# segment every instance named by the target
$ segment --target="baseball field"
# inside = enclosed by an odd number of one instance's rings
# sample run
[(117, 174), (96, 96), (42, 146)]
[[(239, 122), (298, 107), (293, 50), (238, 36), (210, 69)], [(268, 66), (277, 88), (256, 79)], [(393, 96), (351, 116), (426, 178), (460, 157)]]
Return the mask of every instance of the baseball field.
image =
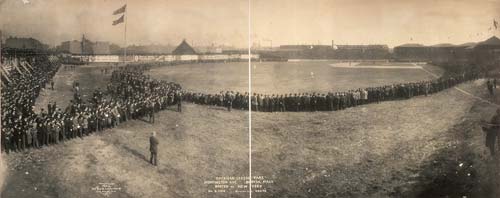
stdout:
[[(494, 182), (498, 176), (497, 164), (484, 146), (484, 135), (480, 128), (480, 121), (489, 119), (495, 111), (495, 106), (485, 101), (498, 102), (498, 98), (487, 95), (483, 80), (477, 80), (433, 95), (366, 105), (335, 112), (320, 112), (252, 113), (252, 176), (264, 178), (269, 182), (258, 187), (262, 191), (253, 193), (253, 197), (483, 197), (498, 195), (498, 185)], [(248, 112), (236, 110), (228, 113), (224, 108), (184, 103), (182, 114), (171, 109), (157, 114), (155, 125), (140, 119), (127, 122), (115, 128), (80, 139), (75, 139), (56, 145), (1, 156), (5, 166), (1, 197), (93, 197), (249, 197), (247, 192), (214, 193), (214, 185), (206, 183), (221, 177), (246, 177), (249, 171)], [(440, 68), (427, 65), (416, 68), (407, 68), (393, 64), (397, 68), (375, 67), (346, 67), (328, 62), (265, 62), (252, 64), (252, 91), (262, 93), (317, 92), (340, 91), (358, 88), (431, 79), (443, 72)], [(248, 63), (204, 63), (153, 68), (149, 73), (153, 78), (179, 82), (185, 89), (208, 93), (230, 90), (245, 92), (248, 86)], [(55, 90), (44, 90), (37, 101), (37, 108), (45, 107), (49, 101), (56, 101), (59, 106), (66, 106), (72, 96), (71, 86), (74, 81), (80, 82), (84, 96), (98, 88), (105, 89), (110, 74), (104, 74), (96, 67), (81, 66), (74, 69), (60, 69), (55, 78)], [(149, 165), (148, 137), (152, 131), (157, 131), (159, 140), (159, 167)], [(95, 190), (110, 182), (115, 191), (107, 195)]]
[[(432, 79), (434, 77), (420, 68), (423, 68), (437, 75), (441, 75), (443, 71), (437, 67), (429, 65), (420, 66), (406, 65), (409, 63), (395, 63), (387, 64), (389, 68), (381, 68), (377, 65), (363, 66), (359, 63), (352, 63), (350, 67), (340, 67), (349, 63), (340, 63), (332, 61), (323, 61), (319, 62), (311, 61), (309, 62), (252, 62), (252, 92), (268, 94), (305, 93), (319, 92), (323, 93), (331, 91), (345, 91), (353, 89), (407, 82), (413, 82)], [(214, 63), (192, 64), (154, 68), (148, 74), (157, 79), (164, 79), (170, 81), (179, 82), (185, 89), (199, 92), (212, 93), (229, 90), (244, 92), (248, 92), (248, 63), (244, 62), (238, 63)]]

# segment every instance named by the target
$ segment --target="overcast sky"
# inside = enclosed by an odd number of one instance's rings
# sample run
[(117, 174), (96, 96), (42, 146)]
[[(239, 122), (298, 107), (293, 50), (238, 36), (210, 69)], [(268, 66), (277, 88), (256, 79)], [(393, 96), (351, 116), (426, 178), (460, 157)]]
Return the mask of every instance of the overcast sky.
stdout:
[[(251, 0), (251, 28), (252, 42), (264, 46), (286, 44), (331, 44), (332, 39), (337, 44), (387, 44), (391, 46), (407, 43), (420, 43), (427, 44), (450, 43), (455, 44), (483, 40), (493, 35), (500, 35), (500, 30), (487, 30), (493, 26), (493, 18), (500, 22), (500, 0)], [(129, 44), (179, 44), (183, 38), (196, 45), (223, 44), (244, 47), (248, 42), (248, 0), (127, 0), (127, 15), (127, 39)], [(61, 41), (79, 39), (84, 33), (90, 40), (109, 41), (123, 46), (123, 24), (112, 26), (111, 22), (119, 17), (111, 15), (113, 11), (124, 4), (125, 0), (23, 0), (0, 0), (0, 29), (8, 34), (26, 37), (35, 37), (50, 45), (59, 44)]]
[[(213, 42), (217, 44), (231, 44), (245, 46), (248, 41), (248, 1), (222, 0), (133, 0), (127, 0), (127, 38), (128, 44), (179, 44), (184, 37), (191, 43), (207, 45)], [(112, 26), (112, 21), (120, 17), (111, 13), (126, 3), (122, 0), (28, 0), (31, 2), (26, 4), (21, 0), (0, 0), (3, 2), (0, 8), (0, 28), (8, 33), (20, 36), (34, 36), (52, 45), (66, 40), (81, 39), (83, 33), (92, 40), (110, 41), (120, 45), (124, 44), (124, 24)]]

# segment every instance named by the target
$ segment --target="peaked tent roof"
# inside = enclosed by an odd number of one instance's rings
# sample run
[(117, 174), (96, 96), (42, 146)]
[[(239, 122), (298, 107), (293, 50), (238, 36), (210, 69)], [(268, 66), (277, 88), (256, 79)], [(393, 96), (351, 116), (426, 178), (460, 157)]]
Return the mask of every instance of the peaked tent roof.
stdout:
[(172, 52), (172, 54), (177, 55), (192, 55), (197, 54), (195, 50), (187, 43), (185, 39), (184, 39), (179, 46), (176, 47)]

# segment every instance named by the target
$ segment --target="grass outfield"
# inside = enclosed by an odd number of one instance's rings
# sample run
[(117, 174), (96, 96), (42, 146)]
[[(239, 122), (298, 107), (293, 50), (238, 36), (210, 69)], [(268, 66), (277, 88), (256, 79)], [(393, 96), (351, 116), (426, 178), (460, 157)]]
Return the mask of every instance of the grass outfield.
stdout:
[[(335, 68), (331, 66), (333, 62), (325, 61), (319, 62), (304, 62), (258, 62), (252, 63), (252, 92), (273, 94), (274, 93), (320, 92), (324, 93), (330, 91), (344, 91), (371, 86), (378, 86), (395, 83), (410, 82), (433, 79), (433, 77), (424, 71), (419, 69), (389, 69), (367, 68)], [(206, 63), (204, 64), (194, 64), (180, 65), (169, 67), (156, 68), (147, 73), (155, 78), (178, 82), (186, 89), (191, 90), (208, 93), (217, 93), (224, 90), (234, 90), (242, 92), (248, 91), (248, 63)], [(442, 70), (436, 67), (430, 66), (424, 66), (438, 75), (442, 74)]]
[(152, 78), (176, 82), (180, 83), (183, 87), (183, 89), (206, 93), (218, 93), (224, 90), (233, 90), (243, 92), (248, 91), (248, 64), (243, 62), (233, 62), (229, 63), (213, 63), (191, 64), (187, 64), (172, 66), (155, 68), (146, 73), (154, 77)]
[[(263, 185), (267, 192), (254, 193), (254, 197), (333, 197), (443, 197), (447, 195), (486, 197), (485, 192), (495, 193), (499, 186), (488, 186), (496, 181), (495, 176), (487, 171), (496, 170), (484, 146), (484, 137), (478, 125), (480, 119), (489, 119), (495, 109), (484, 103), (480, 103), (456, 90), (451, 89), (428, 97), (417, 97), (410, 100), (394, 101), (367, 105), (336, 112), (264, 113), (256, 112), (252, 114), (252, 175), (263, 176), (275, 183)], [(245, 176), (248, 172), (248, 116), (246, 112), (236, 110), (229, 113), (222, 108), (186, 104), (181, 114), (170, 110), (161, 112), (156, 117), (156, 124), (152, 125), (142, 120), (134, 120), (102, 133), (52, 146), (26, 152), (3, 155), (3, 159), (7, 164), (7, 175), (1, 197), (106, 197), (92, 189), (102, 183), (113, 183), (121, 189), (108, 197), (248, 197), (247, 193), (207, 193), (214, 187), (203, 183), (222, 176)], [(61, 105), (71, 100), (71, 83), (75, 80), (80, 81), (85, 95), (97, 87), (102, 87), (110, 77), (90, 68), (79, 68), (74, 71), (60, 70), (55, 78), (56, 91), (44, 90), (36, 106), (46, 106), (46, 101), (55, 100)], [(148, 164), (148, 138), (152, 130), (157, 131), (159, 140), (159, 167), (153, 167)], [(486, 97), (483, 80), (459, 86), (477, 96)], [(217, 82), (222, 87), (234, 87), (233, 81), (226, 79), (226, 75), (217, 76), (218, 66), (213, 66), (213, 75), (203, 79), (225, 79)], [(209, 83), (200, 83), (197, 78), (192, 78), (187, 74), (172, 77), (181, 79), (192, 86), (211, 87)], [(180, 72), (182, 66), (174, 66), (164, 70)], [(435, 194), (436, 189), (446, 189), (451, 187), (445, 194)], [(461, 163), (474, 168), (458, 168)], [(322, 69), (321, 64), (310, 68)], [(201, 64), (196, 67), (205, 67), (211, 64)], [(233, 68), (232, 73), (242, 72)]]

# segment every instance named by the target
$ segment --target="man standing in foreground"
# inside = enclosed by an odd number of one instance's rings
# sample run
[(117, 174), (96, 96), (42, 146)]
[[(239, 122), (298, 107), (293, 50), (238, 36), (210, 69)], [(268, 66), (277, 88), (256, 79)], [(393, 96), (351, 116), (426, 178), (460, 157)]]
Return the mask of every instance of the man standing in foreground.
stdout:
[(498, 109), (497, 110), (495, 115), (494, 115), (489, 123), (486, 124), (490, 126), (483, 126), (482, 128), (485, 133), (486, 131), (486, 139), (485, 144), (489, 149), (492, 156), (494, 156), (496, 152), (495, 151), (495, 145), (496, 141), (500, 141), (500, 139), (498, 139), (498, 132), (500, 129), (500, 108)]
[(177, 108), (178, 112), (182, 112), (182, 96), (180, 92), (177, 92), (175, 95), (175, 99), (177, 103)]
[(157, 166), (157, 147), (159, 143), (158, 139), (156, 137), (156, 131), (155, 133), (153, 130), (152, 135), (150, 138), (150, 150), (151, 154), (150, 161), (151, 164)]

